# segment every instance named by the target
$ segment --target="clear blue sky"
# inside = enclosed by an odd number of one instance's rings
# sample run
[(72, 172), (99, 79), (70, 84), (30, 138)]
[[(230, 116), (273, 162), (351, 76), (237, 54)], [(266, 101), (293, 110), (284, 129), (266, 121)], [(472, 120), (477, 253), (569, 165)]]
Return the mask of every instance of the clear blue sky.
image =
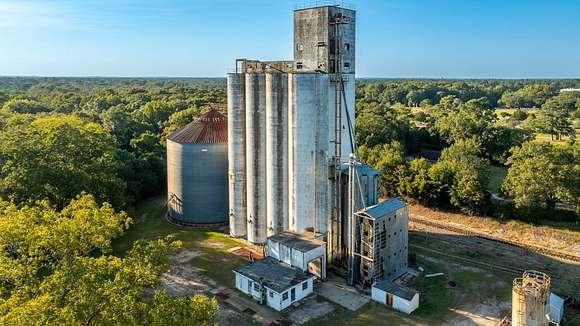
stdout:
[[(0, 0), (0, 75), (75, 76), (160, 76), (213, 77), (224, 76), (236, 57), (264, 59), (288, 59), (292, 57), (292, 9), (304, 1), (270, 0), (156, 0)], [(361, 77), (508, 78), (580, 78), (580, 0), (354, 0), (349, 2), (357, 8), (357, 75)]]

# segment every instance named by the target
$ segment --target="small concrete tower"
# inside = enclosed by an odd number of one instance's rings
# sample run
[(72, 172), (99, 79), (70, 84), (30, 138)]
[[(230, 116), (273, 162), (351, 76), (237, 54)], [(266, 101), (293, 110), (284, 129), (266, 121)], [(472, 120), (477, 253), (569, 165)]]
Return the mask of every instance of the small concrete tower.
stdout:
[(341, 6), (322, 6), (310, 8), (294, 10), (294, 57), (297, 71), (316, 71), (328, 73), (336, 73), (335, 53), (339, 54), (338, 59), (341, 63), (340, 72), (355, 74), (355, 11)]

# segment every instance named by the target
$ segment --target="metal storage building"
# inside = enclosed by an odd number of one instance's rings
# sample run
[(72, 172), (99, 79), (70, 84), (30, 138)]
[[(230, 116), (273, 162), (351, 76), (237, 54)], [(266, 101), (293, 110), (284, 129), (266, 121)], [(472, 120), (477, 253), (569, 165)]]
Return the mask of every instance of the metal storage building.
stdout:
[(201, 224), (217, 224), (226, 223), (228, 219), (228, 176), (227, 123), (226, 117), (213, 109), (204, 115), (196, 118), (190, 123), (181, 129), (171, 134), (167, 139), (167, 167), (168, 189), (168, 217), (177, 223), (190, 225)]
[(360, 248), (360, 259), (357, 259), (355, 264), (360, 266), (360, 282), (364, 285), (372, 285), (375, 281), (383, 278), (389, 281), (396, 279), (407, 271), (408, 263), (408, 209), (404, 202), (397, 198), (394, 198), (366, 208), (355, 213), (359, 226), (355, 235), (356, 247)]

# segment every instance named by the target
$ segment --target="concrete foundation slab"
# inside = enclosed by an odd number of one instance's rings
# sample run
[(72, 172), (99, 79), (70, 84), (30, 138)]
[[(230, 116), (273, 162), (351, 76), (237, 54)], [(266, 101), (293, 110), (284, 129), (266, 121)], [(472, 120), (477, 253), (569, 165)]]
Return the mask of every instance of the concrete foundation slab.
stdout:
[(344, 280), (336, 278), (335, 280), (334, 278), (320, 284), (318, 289), (317, 294), (352, 311), (355, 311), (359, 309), (370, 301), (370, 297), (362, 294), (352, 287), (347, 286), (344, 281)]

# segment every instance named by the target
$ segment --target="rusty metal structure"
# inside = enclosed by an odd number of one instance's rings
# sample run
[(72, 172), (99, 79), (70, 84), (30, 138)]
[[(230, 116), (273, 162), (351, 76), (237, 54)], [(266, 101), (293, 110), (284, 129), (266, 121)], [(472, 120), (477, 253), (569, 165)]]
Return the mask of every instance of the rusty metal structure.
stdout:
[(550, 289), (550, 277), (546, 274), (538, 271), (528, 270), (523, 273), (522, 277), (514, 279), (512, 291), (512, 326), (549, 326), (549, 311), (550, 307), (549, 303)]
[(363, 287), (371, 286), (374, 282), (380, 279), (391, 281), (399, 277), (407, 271), (408, 263), (408, 208), (400, 199), (394, 198), (366, 208), (354, 213), (354, 221), (355, 225), (353, 237), (355, 251), (357, 252), (354, 260), (355, 278)]

